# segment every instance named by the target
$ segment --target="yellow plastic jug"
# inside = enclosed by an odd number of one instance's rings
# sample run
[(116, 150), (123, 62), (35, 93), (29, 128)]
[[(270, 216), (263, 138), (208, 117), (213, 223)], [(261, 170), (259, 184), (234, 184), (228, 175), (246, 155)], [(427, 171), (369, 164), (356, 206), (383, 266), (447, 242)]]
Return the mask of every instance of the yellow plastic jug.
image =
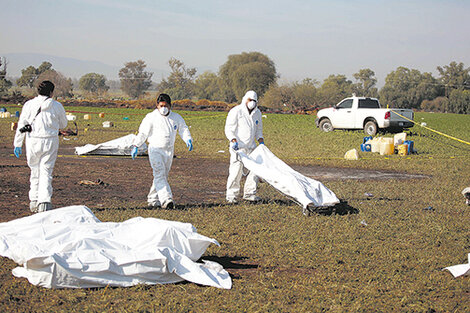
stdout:
[(398, 154), (401, 156), (406, 156), (408, 153), (408, 145), (406, 144), (402, 144), (398, 145)]

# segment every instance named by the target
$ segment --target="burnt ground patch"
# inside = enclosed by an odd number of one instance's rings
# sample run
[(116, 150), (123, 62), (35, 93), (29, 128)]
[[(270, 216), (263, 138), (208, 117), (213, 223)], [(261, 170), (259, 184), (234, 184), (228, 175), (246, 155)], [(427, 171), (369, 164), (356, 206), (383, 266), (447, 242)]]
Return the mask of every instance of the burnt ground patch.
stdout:
[[(109, 207), (113, 203), (129, 202), (131, 207), (141, 207), (145, 204), (148, 191), (152, 182), (152, 173), (147, 157), (139, 157), (132, 161), (129, 157), (108, 157), (94, 156), (80, 157), (73, 155), (73, 148), (60, 148), (59, 156), (54, 171), (53, 189), (54, 187), (53, 203), (54, 207), (60, 207), (72, 205), (85, 205), (97, 209)], [(175, 201), (179, 208), (199, 206), (216, 206), (225, 204), (225, 186), (228, 173), (228, 160), (216, 160), (194, 157), (188, 158), (178, 157), (174, 159), (169, 181), (173, 192)], [(2, 148), (0, 152), (0, 220), (2, 222), (30, 214), (28, 196), (30, 171), (26, 164), (26, 159), (23, 154), (19, 160), (11, 155), (10, 149)], [(334, 180), (351, 179), (355, 180), (412, 179), (429, 177), (424, 175), (395, 172), (345, 168), (328, 168), (316, 166), (302, 166), (294, 165), (294, 169), (307, 176), (319, 180)], [(96, 181), (101, 180), (104, 184), (93, 186), (79, 184), (83, 180)], [(285, 198), (277, 201), (288, 205), (293, 204), (289, 199)]]

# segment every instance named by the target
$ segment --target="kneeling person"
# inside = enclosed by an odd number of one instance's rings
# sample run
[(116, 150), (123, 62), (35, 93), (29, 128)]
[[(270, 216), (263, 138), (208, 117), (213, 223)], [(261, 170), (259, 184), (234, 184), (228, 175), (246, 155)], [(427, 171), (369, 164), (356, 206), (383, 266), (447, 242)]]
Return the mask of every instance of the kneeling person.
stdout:
[(154, 180), (148, 195), (148, 202), (149, 206), (156, 207), (160, 206), (165, 209), (172, 209), (174, 206), (172, 193), (168, 181), (168, 176), (172, 163), (174, 152), (174, 145), (177, 131), (191, 152), (193, 148), (192, 138), (188, 128), (183, 118), (178, 114), (171, 110), (171, 98), (166, 94), (160, 94), (157, 98), (157, 109), (146, 115), (139, 128), (139, 132), (134, 140), (131, 155), (134, 160), (138, 152), (138, 146), (140, 146), (147, 140), (149, 144), (148, 152), (149, 156), (149, 160), (153, 171)]

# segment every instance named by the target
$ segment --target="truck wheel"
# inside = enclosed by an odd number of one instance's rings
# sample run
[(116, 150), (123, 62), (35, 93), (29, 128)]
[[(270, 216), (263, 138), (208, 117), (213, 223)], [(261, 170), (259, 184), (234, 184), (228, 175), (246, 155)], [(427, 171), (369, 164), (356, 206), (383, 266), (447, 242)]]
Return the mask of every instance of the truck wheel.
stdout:
[(377, 123), (376, 125), (375, 121), (368, 121), (365, 125), (364, 127), (364, 131), (366, 135), (372, 136), (376, 135), (377, 131)]
[(324, 118), (326, 119), (321, 120), (319, 124), (319, 126), (320, 130), (324, 132), (328, 132), (333, 131), (333, 128), (331, 122), (328, 118)]

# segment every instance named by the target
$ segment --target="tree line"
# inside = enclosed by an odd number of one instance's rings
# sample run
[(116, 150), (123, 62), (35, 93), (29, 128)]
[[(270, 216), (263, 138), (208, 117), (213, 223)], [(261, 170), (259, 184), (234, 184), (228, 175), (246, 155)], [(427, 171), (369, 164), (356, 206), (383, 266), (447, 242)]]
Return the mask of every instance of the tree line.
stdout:
[[(268, 56), (258, 52), (244, 52), (239, 54), (229, 55), (226, 62), (220, 66), (218, 73), (207, 71), (197, 75), (196, 68), (188, 67), (180, 60), (172, 58), (167, 62), (171, 73), (155, 86), (157, 91), (170, 94), (173, 99), (204, 99), (222, 101), (229, 103), (237, 103), (248, 89), (256, 90), (260, 98), (260, 105), (276, 109), (292, 110), (331, 106), (354, 93), (359, 96), (376, 97), (385, 105), (398, 108), (410, 108), (418, 110), (470, 114), (470, 69), (463, 64), (454, 61), (447, 65), (437, 67), (439, 76), (435, 77), (430, 73), (404, 67), (399, 67), (387, 75), (384, 86), (379, 90), (376, 85), (377, 79), (373, 70), (365, 68), (353, 74), (353, 80), (348, 79), (345, 75), (331, 75), (321, 82), (310, 78), (292, 82), (281, 83), (274, 63)], [(120, 87), (127, 96), (133, 99), (145, 97), (149, 89), (153, 84), (152, 79), (153, 73), (147, 71), (145, 60), (126, 62), (119, 72)], [(50, 62), (44, 62), (37, 68), (30, 66), (22, 70), (22, 75), (16, 82), (18, 86), (33, 88), (42, 80), (48, 79), (56, 83), (56, 96), (69, 97), (73, 95), (73, 82), (55, 70)], [(89, 97), (104, 96), (109, 89), (109, 82), (103, 74), (89, 73), (82, 76), (78, 82), (78, 88)], [(6, 60), (0, 58), (0, 95), (7, 93), (13, 84), (6, 79)]]

